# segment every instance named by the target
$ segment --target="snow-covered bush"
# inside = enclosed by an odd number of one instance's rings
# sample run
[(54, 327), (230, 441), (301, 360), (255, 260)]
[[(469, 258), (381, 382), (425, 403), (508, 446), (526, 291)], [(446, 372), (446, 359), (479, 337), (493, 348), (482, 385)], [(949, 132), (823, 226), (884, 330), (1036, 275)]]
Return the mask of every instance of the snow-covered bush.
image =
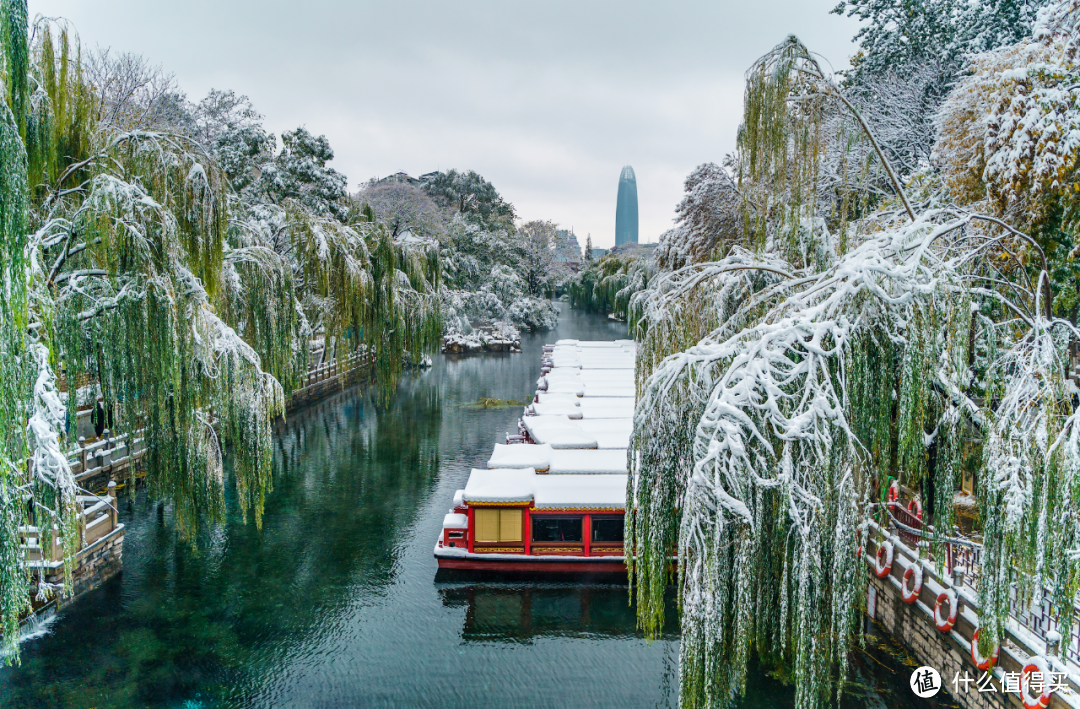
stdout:
[(507, 311), (508, 316), (515, 326), (533, 332), (551, 329), (556, 326), (559, 314), (558, 308), (552, 301), (528, 296), (524, 296), (511, 303)]
[(972, 57), (972, 73), (963, 79), (944, 105), (939, 118), (940, 134), (936, 155), (955, 197), (972, 202), (980, 201), (989, 189), (991, 199), (999, 203), (1002, 212), (1020, 208), (1038, 212), (1037, 196), (1050, 192), (1073, 198), (1077, 181), (1077, 164), (1080, 154), (1080, 83), (1080, 19), (1080, 4), (1064, 3), (1042, 16), (1033, 39)]

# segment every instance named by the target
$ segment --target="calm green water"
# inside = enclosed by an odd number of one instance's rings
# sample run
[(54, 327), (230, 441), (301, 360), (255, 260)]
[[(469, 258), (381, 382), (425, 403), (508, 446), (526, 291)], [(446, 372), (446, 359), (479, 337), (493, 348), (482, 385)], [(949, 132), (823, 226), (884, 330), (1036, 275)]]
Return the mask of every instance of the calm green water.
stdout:
[[(378, 412), (358, 386), (291, 416), (279, 433), (274, 492), (268, 497), (262, 532), (242, 523), (234, 504), (227, 523), (206, 531), (195, 546), (177, 540), (167, 507), (141, 496), (120, 506), (127, 527), (122, 575), (64, 610), (43, 636), (23, 643), (21, 667), (0, 669), (0, 706), (5, 708), (206, 707), (643, 707), (675, 705), (677, 696), (677, 627), (649, 645), (637, 633), (625, 585), (481, 581), (438, 577), (432, 551), (454, 491), (464, 485), (472, 466), (484, 466), (494, 443), (515, 427), (520, 408), (478, 409), (468, 405), (482, 397), (523, 400), (533, 392), (542, 344), (559, 338), (612, 339), (625, 336), (625, 326), (566, 309), (557, 331), (523, 338), (523, 354), (436, 358), (432, 370), (405, 379), (391, 408)], [(886, 656), (884, 670), (866, 662), (864, 684), (878, 686), (850, 705), (908, 707), (907, 674), (896, 683)], [(743, 707), (790, 707), (792, 690), (758, 673)]]

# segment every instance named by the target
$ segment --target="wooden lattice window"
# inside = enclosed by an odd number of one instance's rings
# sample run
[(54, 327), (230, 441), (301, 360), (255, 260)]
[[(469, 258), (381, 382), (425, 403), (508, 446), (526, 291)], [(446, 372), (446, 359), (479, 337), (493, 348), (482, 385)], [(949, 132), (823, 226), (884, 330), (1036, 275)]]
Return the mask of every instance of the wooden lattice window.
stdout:
[(474, 540), (481, 543), (498, 542), (522, 542), (522, 510), (518, 508), (478, 508), (474, 513), (475, 534)]

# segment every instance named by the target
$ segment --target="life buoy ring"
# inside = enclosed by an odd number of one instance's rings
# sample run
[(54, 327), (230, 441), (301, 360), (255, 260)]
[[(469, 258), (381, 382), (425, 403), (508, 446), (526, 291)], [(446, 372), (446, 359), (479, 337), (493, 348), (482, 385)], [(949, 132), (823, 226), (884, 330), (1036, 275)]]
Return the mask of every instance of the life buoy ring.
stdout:
[[(954, 590), (948, 589), (939, 594), (935, 602), (934, 615), (935, 624), (938, 630), (943, 633), (948, 633), (953, 629), (956, 620), (958, 608), (958, 603), (956, 594)], [(947, 616), (942, 616), (942, 606), (948, 604), (948, 612)]]
[(899, 487), (897, 481), (893, 480), (890, 484), (887, 491), (887, 499), (890, 504), (898, 503), (899, 499)]
[[(1045, 659), (1039, 655), (1029, 658), (1023, 669), (1020, 680), (1020, 697), (1026, 709), (1044, 709), (1050, 704), (1052, 689), (1052, 677)], [(1031, 675), (1036, 672), (1041, 673), (1042, 685), (1039, 695), (1033, 694), (1030, 687)]]
[(989, 657), (984, 657), (979, 654), (978, 643), (979, 632), (977, 628), (973, 635), (970, 648), (971, 658), (979, 670), (988, 671), (996, 664), (998, 657), (1000, 646), (996, 645), (992, 653)]
[(914, 604), (918, 598), (920, 593), (923, 581), (923, 574), (921, 566), (917, 560), (905, 570), (901, 585), (902, 599), (909, 604)]
[(876, 552), (875, 565), (875, 573), (880, 578), (886, 578), (890, 573), (893, 560), (894, 552), (892, 543), (888, 541), (884, 541), (879, 544)]
[(922, 520), (923, 511), (921, 503), (917, 498), (913, 498), (908, 504), (907, 511), (914, 516), (920, 521)]

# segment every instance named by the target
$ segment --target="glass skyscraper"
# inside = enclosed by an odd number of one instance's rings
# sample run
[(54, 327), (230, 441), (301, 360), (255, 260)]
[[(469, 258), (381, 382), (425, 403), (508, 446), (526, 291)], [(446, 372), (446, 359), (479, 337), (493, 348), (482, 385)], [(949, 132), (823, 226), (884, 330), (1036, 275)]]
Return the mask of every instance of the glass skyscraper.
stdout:
[(638, 204), (636, 178), (633, 168), (627, 164), (622, 170), (618, 187), (616, 218), (616, 234), (615, 245), (617, 246), (628, 243), (638, 243)]

